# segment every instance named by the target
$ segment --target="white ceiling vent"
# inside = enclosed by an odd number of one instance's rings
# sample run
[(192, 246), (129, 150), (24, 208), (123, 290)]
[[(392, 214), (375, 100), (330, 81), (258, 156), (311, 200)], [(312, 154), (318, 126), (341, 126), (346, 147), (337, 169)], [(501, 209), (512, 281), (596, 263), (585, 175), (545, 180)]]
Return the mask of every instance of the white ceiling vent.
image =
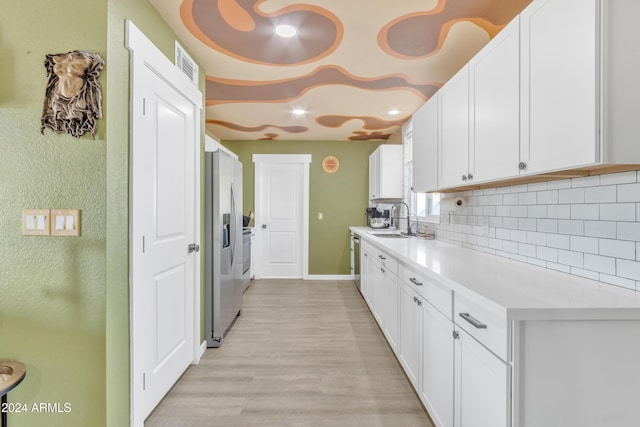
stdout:
[(175, 63), (178, 68), (188, 77), (191, 82), (198, 86), (198, 66), (195, 62), (187, 53), (183, 47), (176, 41), (175, 44)]

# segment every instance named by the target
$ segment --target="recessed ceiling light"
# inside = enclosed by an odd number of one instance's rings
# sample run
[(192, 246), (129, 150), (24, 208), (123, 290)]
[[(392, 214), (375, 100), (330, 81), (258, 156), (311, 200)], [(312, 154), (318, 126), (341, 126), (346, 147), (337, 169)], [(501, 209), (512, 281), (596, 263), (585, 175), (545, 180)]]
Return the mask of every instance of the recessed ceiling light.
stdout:
[(303, 109), (299, 108), (292, 110), (292, 114), (300, 116), (301, 115), (303, 115), (307, 112)]
[(396, 115), (400, 114), (400, 111), (397, 109), (392, 109), (388, 111), (388, 114), (391, 115)]
[(289, 38), (295, 36), (297, 32), (296, 28), (290, 25), (286, 24), (282, 24), (275, 27), (275, 33), (281, 37)]

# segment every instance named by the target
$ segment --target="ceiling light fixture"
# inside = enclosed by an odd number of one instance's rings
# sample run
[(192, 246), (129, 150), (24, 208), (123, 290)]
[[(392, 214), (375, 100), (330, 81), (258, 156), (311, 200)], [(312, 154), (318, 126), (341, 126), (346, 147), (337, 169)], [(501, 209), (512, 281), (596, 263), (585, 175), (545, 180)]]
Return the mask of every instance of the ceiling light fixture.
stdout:
[(388, 111), (388, 114), (391, 115), (396, 115), (400, 114), (400, 111), (397, 109), (392, 109)]
[(300, 116), (305, 114), (307, 112), (303, 109), (299, 108), (292, 110), (292, 114)]
[(295, 36), (297, 32), (296, 28), (290, 25), (286, 24), (282, 24), (275, 27), (275, 33), (281, 37), (288, 38)]

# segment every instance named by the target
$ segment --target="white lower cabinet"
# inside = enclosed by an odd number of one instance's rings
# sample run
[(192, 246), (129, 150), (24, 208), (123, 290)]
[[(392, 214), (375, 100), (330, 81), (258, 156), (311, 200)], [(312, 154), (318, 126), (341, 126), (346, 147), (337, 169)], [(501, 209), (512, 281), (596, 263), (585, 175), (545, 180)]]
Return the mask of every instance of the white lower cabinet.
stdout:
[(422, 299), (410, 286), (401, 281), (399, 288), (398, 310), (399, 320), (399, 337), (398, 358), (408, 377), (416, 390), (421, 390), (422, 374)]
[[(511, 405), (510, 366), (459, 326), (457, 321), (484, 342), (493, 344), (493, 331), (502, 329), (494, 325), (492, 317), (479, 306), (461, 297), (453, 312), (454, 297), (450, 289), (401, 264), (396, 268), (397, 260), (375, 247), (362, 244), (362, 289), (371, 310), (406, 374), (437, 427), (510, 427)], [(468, 311), (481, 320), (489, 323), (491, 331), (479, 329), (477, 333), (473, 325), (461, 318), (452, 319), (452, 312), (458, 315), (460, 310)]]
[(386, 337), (393, 351), (397, 352), (398, 334), (398, 296), (397, 273), (397, 261), (385, 252), (369, 244), (361, 243), (361, 287), (365, 300), (368, 304), (371, 311)]
[(361, 268), (361, 292), (365, 301), (369, 306), (372, 311), (373, 309), (373, 294), (374, 286), (373, 282), (374, 280), (372, 275), (374, 266), (372, 265), (373, 259), (370, 250), (370, 246), (363, 241), (361, 241), (361, 258), (360, 262)]
[(385, 270), (383, 268), (378, 262), (374, 262), (373, 267), (373, 274), (372, 272), (374, 291), (373, 313), (379, 324), (384, 326), (386, 323), (386, 305), (384, 285), (384, 274)]
[(454, 335), (454, 323), (426, 300), (422, 305), (423, 327), (422, 372), (422, 386), (420, 397), (431, 417), (437, 427), (452, 427), (454, 423)]
[(393, 273), (382, 268), (382, 273), (380, 277), (381, 286), (384, 290), (383, 293), (383, 297), (386, 307), (385, 314), (385, 318), (383, 326), (383, 330), (387, 338), (390, 345), (394, 351), (397, 351), (398, 337), (398, 289), (397, 278)]
[(489, 351), (461, 328), (456, 328), (458, 337), (455, 341), (455, 404), (454, 427), (505, 427), (510, 426), (511, 391), (510, 386), (510, 366)]
[[(362, 293), (413, 387), (437, 427), (638, 427), (640, 418), (640, 371), (637, 367), (640, 354), (640, 306), (637, 294), (603, 289), (590, 281), (528, 266), (515, 265), (503, 260), (496, 261), (461, 249), (427, 243), (430, 257), (444, 271), (450, 272), (460, 266), (461, 257), (468, 257), (470, 265), (487, 266), (487, 274), (478, 269), (465, 285), (429, 268), (416, 266), (416, 260), (402, 255), (404, 248), (398, 245), (385, 251), (377, 239), (362, 240)], [(510, 290), (517, 304), (488, 285), (487, 277), (499, 277), (511, 287), (497, 288)], [(520, 273), (527, 270), (536, 274), (534, 279)], [(407, 248), (419, 244), (416, 240), (407, 242)], [(485, 283), (484, 287), (472, 288), (475, 283)], [(545, 299), (540, 299), (541, 286), (545, 291)]]

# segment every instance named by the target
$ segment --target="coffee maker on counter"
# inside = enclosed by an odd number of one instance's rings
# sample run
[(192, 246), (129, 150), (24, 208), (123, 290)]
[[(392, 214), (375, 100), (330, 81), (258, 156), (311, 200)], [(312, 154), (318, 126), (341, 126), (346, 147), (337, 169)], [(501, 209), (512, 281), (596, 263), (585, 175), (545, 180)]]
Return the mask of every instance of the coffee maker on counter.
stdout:
[(390, 210), (383, 210), (381, 211), (374, 207), (366, 208), (367, 220), (368, 226), (375, 229), (388, 228), (390, 225)]

